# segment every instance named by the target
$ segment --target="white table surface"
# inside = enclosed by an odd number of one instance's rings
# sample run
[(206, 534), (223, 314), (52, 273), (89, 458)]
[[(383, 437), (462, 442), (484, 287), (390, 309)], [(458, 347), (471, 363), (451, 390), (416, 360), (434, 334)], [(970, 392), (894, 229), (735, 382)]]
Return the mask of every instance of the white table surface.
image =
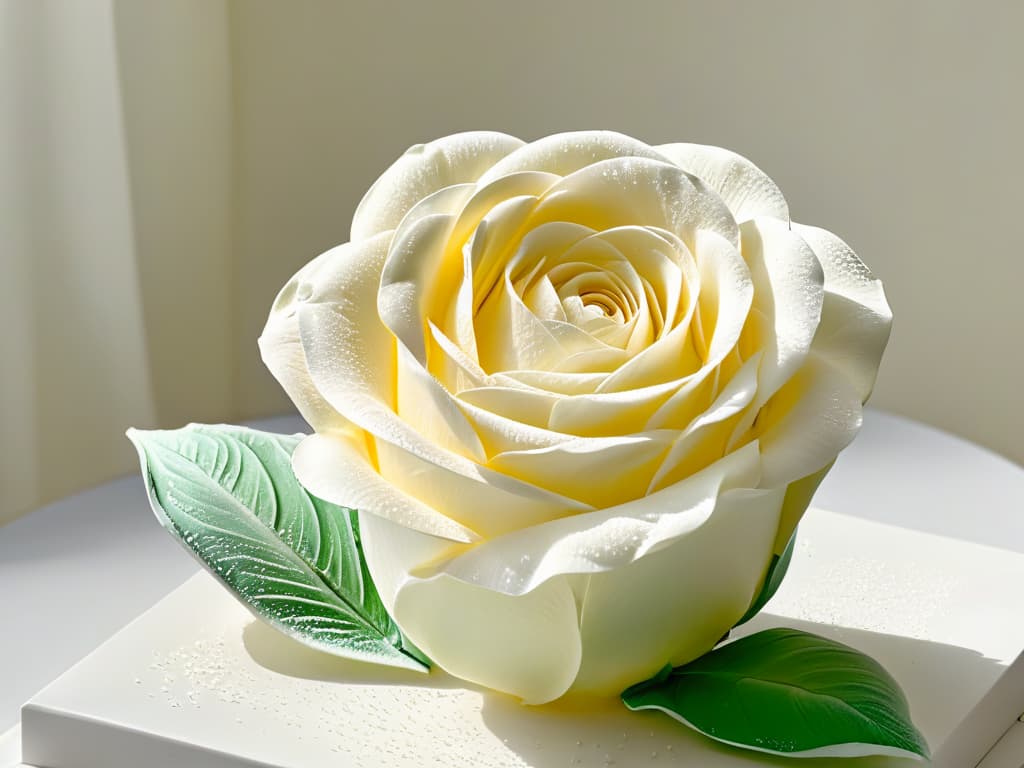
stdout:
[[(17, 723), (21, 704), (110, 636), (198, 571), (190, 557), (157, 523), (149, 509), (141, 478), (134, 474), (57, 502), (0, 528), (0, 614), (4, 631), (0, 633), (0, 735)], [(1024, 469), (995, 454), (937, 430), (894, 415), (869, 409), (861, 435), (841, 457), (819, 490), (814, 503), (825, 509), (1024, 553)], [(258, 428), (281, 432), (308, 431), (298, 417), (283, 417), (252, 424)]]

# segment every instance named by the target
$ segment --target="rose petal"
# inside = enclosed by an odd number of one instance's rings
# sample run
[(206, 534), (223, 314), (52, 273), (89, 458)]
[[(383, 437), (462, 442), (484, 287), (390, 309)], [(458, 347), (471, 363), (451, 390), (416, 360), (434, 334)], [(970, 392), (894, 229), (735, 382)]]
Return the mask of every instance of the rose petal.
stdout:
[(553, 580), (528, 594), (515, 597), (477, 587), (442, 575), (428, 581), (410, 580), (397, 595), (394, 615), (403, 631), (436, 663), (456, 677), (518, 697), (528, 704), (542, 704), (560, 697), (571, 685), (580, 663), (581, 647), (574, 594), (564, 580)]
[(480, 222), (463, 249), (464, 257), (464, 271), (472, 277), (474, 312), (478, 310), (481, 304), (502, 279), (516, 249), (527, 231), (529, 219), (539, 202), (534, 196), (522, 196), (507, 199), (492, 208)]
[(531, 312), (540, 319), (551, 319), (565, 322), (569, 321), (559, 296), (549, 278), (546, 274), (532, 283), (522, 295), (523, 301)]
[(322, 254), (299, 270), (279, 292), (258, 343), (262, 359), (307, 422), (314, 430), (325, 432), (344, 429), (348, 423), (321, 395), (313, 383), (309, 373), (305, 353), (301, 344), (297, 311), (300, 287), (311, 280), (314, 274), (328, 262), (336, 258), (346, 258), (342, 254), (355, 248), (350, 244), (344, 244)]
[(773, 331), (767, 340), (758, 397), (763, 401), (772, 396), (801, 364), (809, 349), (819, 323), (824, 292), (824, 274), (816, 256), (803, 239), (791, 231), (787, 224), (773, 219), (757, 219), (743, 225), (743, 255), (747, 262), (755, 285), (753, 305), (772, 321)]
[[(449, 248), (458, 247), (463, 249), (463, 274), (454, 299), (450, 301), (450, 287), (441, 296), (442, 302), (448, 302), (447, 310), (439, 317), (431, 317), (450, 339), (455, 340), (466, 356), (478, 363), (478, 351), (473, 321), (477, 306), (474, 296), (474, 256), (479, 262), (483, 257), (483, 246), (489, 243), (487, 236), (492, 230), (496, 230), (496, 241), (506, 246), (512, 239), (512, 234), (520, 226), (540, 195), (559, 178), (553, 175), (536, 172), (523, 172), (502, 177), (489, 184), (474, 187), (474, 193), (461, 209), (449, 235)], [(486, 292), (486, 287), (478, 286), (482, 296)], [(435, 313), (442, 308), (434, 305)], [(472, 242), (465, 246), (472, 235)]]
[(650, 386), (621, 392), (598, 393), (564, 396), (555, 401), (550, 411), (549, 428), (561, 432), (584, 436), (619, 435), (634, 433), (646, 429), (645, 424), (663, 403), (680, 388), (679, 379)]
[(636, 274), (643, 281), (652, 320), (657, 319), (654, 336), (660, 338), (670, 331), (679, 321), (681, 300), (689, 289), (688, 282), (695, 276), (694, 259), (689, 250), (681, 240), (670, 232), (649, 227), (623, 226), (601, 232), (597, 237), (613, 246), (634, 266)]
[(552, 429), (556, 431), (563, 431), (549, 425), (552, 409), (560, 400), (559, 396), (549, 392), (523, 387), (493, 386), (484, 386), (462, 390), (458, 395), (460, 401), (482, 411), (487, 412), (511, 421), (543, 429)]
[(767, 568), (771, 545), (778, 524), (783, 491), (732, 490), (722, 493), (705, 523), (664, 549), (618, 569), (589, 575), (579, 588), (583, 657), (572, 692), (596, 695), (617, 694), (636, 681), (649, 678), (667, 664), (682, 665), (707, 652), (747, 610)]
[(622, 134), (609, 131), (582, 131), (562, 133), (546, 137), (520, 147), (498, 162), (481, 177), (481, 183), (486, 183), (510, 173), (534, 170), (565, 176), (599, 161), (620, 157), (640, 157), (659, 160), (664, 158), (647, 144)]
[(360, 202), (353, 217), (351, 240), (356, 241), (371, 237), (380, 232), (395, 229), (409, 210), (419, 201), (438, 190), (448, 186), (475, 181), (496, 162), (523, 145), (521, 140), (496, 132), (467, 132), (444, 137), (428, 144), (413, 146), (377, 179)]
[(487, 464), (491, 468), (543, 488), (549, 489), (597, 508), (613, 506), (632, 500), (645, 490), (675, 436), (673, 431), (660, 431), (626, 436), (577, 438), (542, 447), (509, 451), (493, 456)]
[(454, 233), (455, 239), (461, 243), (465, 241), (494, 208), (506, 201), (514, 198), (527, 197), (537, 199), (560, 180), (560, 176), (537, 171), (524, 171), (506, 175), (487, 181), (482, 180), (474, 186), (475, 191), (459, 213)]
[(558, 363), (554, 370), (563, 372), (580, 373), (609, 372), (619, 369), (629, 358), (628, 353), (624, 350), (605, 345), (604, 346), (571, 354)]
[(476, 306), (473, 290), (473, 276), (468, 253), (464, 249), (463, 268), (463, 276), (455, 300), (452, 304), (443, 327), (445, 337), (453, 341), (464, 357), (479, 368), (479, 355), (475, 332), (474, 321)]
[[(695, 413), (686, 415), (692, 419), (677, 437), (651, 482), (648, 493), (652, 492), (682, 480), (709, 465), (725, 453), (734, 425), (735, 419), (753, 400), (756, 394), (759, 355), (749, 360), (725, 382), (710, 406), (704, 407), (699, 397), (704, 393), (690, 386), (690, 399), (699, 401), (693, 405)], [(667, 413), (659, 410), (658, 419), (665, 418)]]
[(745, 222), (742, 226), (742, 253), (749, 266), (755, 289), (748, 327), (744, 329), (741, 347), (750, 345), (756, 350), (764, 350), (759, 378), (758, 392), (754, 403), (735, 431), (732, 445), (743, 439), (760, 409), (790, 378), (804, 364), (819, 323), (824, 295), (824, 275), (818, 259), (803, 238), (790, 230), (788, 224), (776, 219), (763, 218)]
[(510, 272), (518, 277), (534, 269), (540, 264), (553, 260), (563, 254), (576, 244), (596, 234), (595, 230), (574, 222), (552, 221), (535, 226), (524, 234), (515, 252), (510, 258), (507, 266)]
[(825, 294), (820, 323), (811, 347), (848, 376), (860, 394), (862, 401), (866, 401), (872, 390), (882, 355), (888, 340), (892, 321), (892, 313), (887, 303), (881, 281), (876, 279), (848, 245), (835, 235), (820, 228), (794, 224), (793, 228), (812, 248), (823, 268)]
[(817, 354), (812, 352), (803, 366), (769, 402), (758, 416), (757, 431), (762, 450), (763, 486), (768, 487), (782, 486), (812, 474), (833, 461), (840, 451), (852, 441), (861, 425), (862, 415), (860, 393), (843, 373)]
[(601, 161), (568, 175), (546, 192), (531, 217), (531, 226), (554, 221), (572, 221), (600, 231), (630, 225), (657, 227), (675, 234), (695, 253), (695, 233), (701, 229), (717, 232), (730, 242), (739, 245), (739, 232), (731, 213), (719, 197), (677, 166), (658, 160), (635, 157), (626, 157)]
[(553, 580), (527, 595), (514, 597), (440, 575), (426, 580), (410, 575), (418, 566), (444, 556), (446, 550), (437, 540), (402, 528), (377, 517), (360, 514), (360, 531), (366, 561), (386, 607), (407, 636), (441, 668), (460, 678), (522, 698), (527, 703), (538, 704), (558, 698), (568, 689), (576, 675), (581, 653), (575, 596), (564, 580)]
[[(629, 391), (673, 381), (678, 383), (701, 368), (703, 362), (694, 343), (691, 325), (702, 290), (702, 279), (696, 263), (687, 246), (678, 240), (675, 251), (675, 262), (678, 268), (681, 300), (678, 304), (670, 328), (649, 346), (640, 352), (608, 377), (598, 388), (599, 393)], [(702, 231), (694, 234), (694, 245), (700, 247), (707, 238), (714, 237), (714, 233)]]
[(295, 474), (304, 487), (318, 497), (342, 506), (372, 513), (406, 527), (448, 540), (460, 542), (473, 542), (478, 538), (473, 532), (416, 499), (402, 493), (393, 485), (384, 481), (371, 465), (365, 449), (365, 441), (350, 433), (333, 433), (329, 435), (315, 434), (304, 439), (294, 451), (292, 463)]
[(592, 352), (613, 355), (617, 361), (623, 357), (622, 350), (611, 348), (570, 323), (538, 319), (516, 293), (507, 274), (481, 306), (475, 320), (476, 335), (481, 364), (486, 371), (503, 371), (521, 369), (554, 369), (573, 356)]
[(311, 377), (317, 389), (333, 407), (343, 413), (350, 410), (346, 405), (351, 395), (364, 395), (389, 407), (394, 407), (395, 351), (394, 337), (381, 322), (377, 310), (377, 289), (391, 238), (390, 231), (368, 240), (341, 247), (299, 287), (303, 299), (297, 309), (300, 337)]
[(492, 383), (492, 379), (480, 366), (476, 359), (468, 354), (454, 342), (432, 321), (428, 321), (430, 336), (428, 343), (428, 362), (430, 372), (451, 392), (457, 394), (466, 389), (487, 386)]
[(527, 529), (512, 530), (505, 535), (489, 539), (445, 562), (423, 569), (421, 575), (443, 572), (457, 579), (513, 595), (528, 593), (553, 577), (568, 574), (586, 574), (615, 570), (661, 549), (704, 525), (714, 510), (720, 494), (732, 488), (752, 488), (757, 486), (760, 473), (760, 457), (756, 440), (716, 462), (705, 470), (661, 491), (626, 503), (540, 524)]
[[(396, 414), (398, 385), (397, 351), (394, 337), (382, 324), (377, 313), (375, 293), (386, 252), (387, 237), (381, 236), (365, 243), (376, 244), (373, 249), (361, 246), (326, 264), (309, 285), (310, 296), (299, 308), (299, 331), (311, 379), (325, 401), (352, 422), (378, 436), (417, 450), (456, 471), (475, 475), (474, 464), (433, 441), (429, 441)], [(449, 418), (446, 442), (458, 447), (458, 453), (473, 455), (483, 452), (460, 412), (444, 410), (442, 397), (432, 397), (429, 401), (439, 409), (421, 417), (425, 420), (442, 422)], [(406, 387), (417, 384), (406, 377)], [(420, 380), (421, 389), (440, 395), (424, 386)]]
[(376, 445), (379, 472), (383, 478), (411, 497), (418, 499), (485, 538), (492, 538), (520, 528), (588, 511), (592, 508), (578, 501), (471, 462), (436, 446), (377, 439)]
[(720, 195), (739, 223), (757, 217), (769, 216), (789, 221), (788, 205), (781, 191), (768, 175), (744, 157), (728, 150), (714, 146), (684, 143), (674, 143), (653, 147), (660, 153), (684, 170), (699, 178)]
[(456, 218), (450, 214), (430, 214), (405, 223), (396, 232), (381, 274), (377, 297), (377, 309), (382, 322), (422, 365), (426, 362), (425, 334), (427, 330), (424, 320), (442, 313), (446, 296), (455, 294), (460, 278), (460, 264), (457, 258), (447, 258), (449, 238)]
[(778, 532), (773, 547), (773, 553), (782, 556), (792, 537), (801, 518), (809, 506), (814, 494), (834, 462), (829, 463), (810, 475), (790, 483), (785, 490), (785, 497), (783, 503)]
[(443, 449), (458, 453), (476, 462), (485, 462), (487, 454), (475, 429), (460, 408), (453, 395), (428, 373), (404, 346), (399, 345), (397, 352), (397, 399), (396, 412), (406, 423), (420, 434), (428, 436)]
[[(644, 282), (638, 272), (638, 267), (647, 267), (648, 256), (657, 256), (648, 252), (652, 239), (664, 249), (665, 242), (653, 234), (638, 235), (642, 228), (621, 228), (609, 232), (595, 233), (573, 244), (560, 254), (546, 254), (544, 261), (544, 277), (541, 283), (550, 283), (553, 296), (564, 317), (559, 319), (570, 322), (606, 344), (624, 349), (630, 355), (635, 355), (650, 343), (653, 337), (651, 316)], [(605, 305), (602, 313), (597, 314), (584, 302), (590, 293)], [(630, 247), (628, 254), (617, 245), (617, 240)], [(637, 242), (646, 236), (646, 242)]]
[[(472, 391), (477, 394), (459, 398), (463, 410), (477, 430), (489, 456), (495, 456), (506, 452), (545, 448), (573, 441), (573, 436), (550, 430), (543, 425), (534, 425), (525, 420), (514, 418), (506, 414), (505, 409), (527, 408), (539, 404), (533, 399), (542, 395), (527, 390), (506, 388), (487, 388)], [(474, 400), (491, 400), (494, 410), (477, 405)], [(498, 392), (508, 395), (504, 399)], [(507, 401), (495, 403), (495, 399)], [(524, 477), (525, 482), (533, 482)]]
[(377, 316), (375, 291), (383, 265), (388, 237), (374, 238), (375, 248), (361, 246), (328, 263), (310, 287), (310, 297), (299, 309), (300, 334), (313, 383), (327, 403), (352, 422), (374, 436), (381, 475), (402, 490), (472, 529), (482, 534), (576, 512), (588, 507), (484, 468), (455, 451), (449, 450), (421, 434), (396, 413), (396, 341)]
[(519, 371), (506, 371), (494, 376), (495, 382), (499, 384), (506, 384), (510, 386), (524, 386), (558, 394), (582, 394), (595, 392), (597, 388), (608, 376), (604, 373), (579, 373), (550, 371), (523, 370)]
[(739, 253), (730, 243), (710, 232), (701, 232), (698, 238), (700, 259), (701, 285), (698, 310), (701, 321), (701, 345), (706, 347), (702, 369), (685, 378), (677, 390), (651, 417), (647, 424), (648, 428), (674, 427), (682, 430), (710, 404), (712, 398), (704, 398), (707, 387), (703, 385), (711, 376), (713, 387), (725, 386), (735, 369), (722, 371), (723, 363), (729, 355), (735, 353), (737, 343), (747, 321), (754, 294), (753, 282), (748, 268)]
[(456, 217), (478, 189), (474, 183), (463, 183), (444, 187), (416, 202), (401, 220), (395, 229), (397, 238), (416, 224), (420, 219), (438, 215)]
[(722, 238), (711, 232), (700, 232), (698, 238), (698, 262), (701, 278), (701, 291), (699, 299), (699, 312), (706, 349), (707, 365), (717, 365), (736, 346), (754, 299), (754, 285), (750, 270), (739, 251)]

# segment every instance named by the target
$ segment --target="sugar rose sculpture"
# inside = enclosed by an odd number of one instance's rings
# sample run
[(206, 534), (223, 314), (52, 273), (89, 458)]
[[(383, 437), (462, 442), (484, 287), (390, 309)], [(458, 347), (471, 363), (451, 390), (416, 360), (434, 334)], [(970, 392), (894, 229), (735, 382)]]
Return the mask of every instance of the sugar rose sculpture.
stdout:
[[(530, 143), (496, 132), (462, 133), (410, 148), (370, 188), (355, 211), (350, 240), (304, 266), (279, 293), (260, 341), (261, 355), (315, 433), (290, 446), (294, 476), (313, 499), (353, 511), (349, 521), (366, 584), (375, 589), (396, 645), (462, 679), (539, 704), (570, 693), (608, 695), (705, 655), (736, 625), (758, 611), (779, 584), (797, 525), (823, 475), (857, 432), (890, 329), (891, 315), (881, 284), (846, 244), (828, 231), (791, 222), (786, 201), (774, 182), (750, 161), (723, 148), (683, 143), (652, 146), (620, 134), (602, 131), (559, 134)], [(265, 521), (294, 550), (300, 549), (287, 525)], [(169, 505), (151, 490), (155, 508)]]
[(792, 224), (782, 192), (757, 166), (724, 149), (690, 144), (651, 146), (615, 133), (560, 134), (528, 144), (498, 133), (465, 133), (411, 148), (377, 180), (355, 211), (350, 240), (301, 269), (279, 295), (260, 343), (264, 359), (316, 433), (297, 448), (293, 466), (302, 485), (321, 498), (359, 510), (365, 556), (384, 603), (405, 634), (442, 668), (457, 676), (540, 704), (572, 691), (608, 694), (706, 652), (749, 610), (775, 553), (782, 553), (821, 476), (855, 434), (889, 333), (890, 315), (881, 286), (845, 243), (824, 230)]

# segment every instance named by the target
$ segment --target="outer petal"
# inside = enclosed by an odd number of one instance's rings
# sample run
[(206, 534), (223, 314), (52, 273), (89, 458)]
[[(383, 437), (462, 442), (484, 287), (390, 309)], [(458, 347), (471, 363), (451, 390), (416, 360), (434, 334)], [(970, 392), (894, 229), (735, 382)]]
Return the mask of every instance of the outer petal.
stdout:
[(676, 143), (656, 146), (656, 150), (686, 171), (696, 176), (719, 194), (739, 223), (757, 217), (769, 216), (789, 221), (788, 205), (781, 191), (767, 174), (743, 156), (717, 146), (683, 143)]
[(793, 229), (810, 245), (823, 268), (825, 294), (820, 323), (812, 347), (850, 378), (862, 400), (866, 401), (873, 387), (882, 354), (889, 338), (892, 316), (881, 284), (847, 244), (831, 232), (815, 227), (794, 224)]
[(760, 460), (756, 441), (727, 456), (701, 472), (661, 491), (624, 504), (556, 520), (506, 534), (483, 542), (447, 562), (436, 565), (421, 575), (443, 572), (457, 579), (513, 595), (526, 594), (550, 579), (567, 574), (589, 574), (615, 570), (647, 556), (690, 534), (706, 523), (713, 512), (720, 494), (728, 489), (757, 487)]
[(706, 523), (661, 551), (618, 569), (592, 575), (581, 587), (581, 631), (584, 654), (573, 692), (604, 695), (619, 693), (632, 683), (651, 677), (666, 664), (682, 665), (707, 652), (736, 622), (749, 606), (765, 572), (778, 525), (783, 490), (734, 490), (722, 493)]
[(467, 462), (432, 445), (424, 446), (405, 440), (391, 441), (378, 439), (375, 443), (380, 474), (386, 480), (407, 494), (436, 509), (487, 539), (563, 517), (572, 516), (592, 509), (588, 505), (472, 462)]
[(762, 451), (763, 487), (774, 487), (785, 485), (816, 472), (834, 461), (839, 452), (853, 440), (862, 423), (862, 412), (860, 394), (842, 373), (816, 354), (812, 354), (805, 364), (762, 410), (757, 426)]
[(772, 327), (765, 344), (765, 356), (759, 392), (759, 401), (764, 402), (799, 368), (808, 352), (820, 321), (824, 279), (823, 271), (816, 257), (804, 240), (790, 231), (789, 226), (772, 218), (747, 222), (743, 227), (743, 255), (747, 259), (755, 285), (753, 307), (770, 319)]
[(481, 177), (481, 182), (488, 182), (510, 173), (522, 171), (541, 171), (565, 176), (597, 162), (619, 157), (639, 157), (660, 160), (664, 157), (646, 144), (623, 134), (609, 131), (581, 131), (557, 134), (543, 138), (521, 147), (497, 163)]
[(824, 277), (822, 268), (810, 246), (785, 223), (778, 220), (765, 218), (746, 222), (742, 225), (742, 253), (749, 266), (755, 288), (752, 308), (742, 335), (740, 349), (748, 356), (759, 350), (763, 350), (757, 395), (753, 404), (736, 428), (730, 448), (744, 438), (761, 408), (795, 373), (804, 364), (819, 324), (824, 294)]
[(510, 596), (442, 575), (423, 580), (410, 574), (420, 565), (444, 555), (444, 546), (427, 537), (371, 515), (360, 514), (360, 527), (367, 563), (384, 602), (404, 633), (438, 665), (457, 677), (522, 698), (527, 703), (538, 704), (558, 698), (570, 687), (580, 664), (581, 649), (575, 596), (564, 579), (553, 580), (526, 595)]
[(302, 485), (316, 495), (335, 504), (372, 513), (406, 527), (457, 542), (471, 542), (477, 539), (473, 532), (419, 501), (403, 493), (382, 479), (371, 464), (367, 455), (365, 438), (349, 432), (329, 435), (313, 434), (301, 442), (293, 454), (293, 468)]
[(406, 213), (421, 199), (447, 186), (475, 181), (498, 160), (523, 145), (523, 141), (504, 134), (492, 132), (467, 132), (444, 137), (428, 144), (413, 146), (379, 177), (360, 202), (353, 218), (351, 239), (355, 241), (371, 237), (382, 231), (395, 229)]
[(381, 323), (377, 310), (377, 289), (392, 233), (387, 232), (370, 239), (336, 249), (336, 255), (298, 287), (302, 303), (298, 309), (299, 331), (312, 379), (326, 400), (341, 411), (351, 395), (366, 396), (389, 407), (395, 407), (395, 338)]
[(311, 280), (330, 261), (341, 258), (348, 258), (345, 254), (358, 249), (349, 244), (344, 244), (326, 252), (304, 266), (282, 289), (275, 300), (263, 332), (258, 341), (262, 359), (308, 423), (318, 432), (327, 432), (344, 429), (348, 423), (320, 394), (311, 379), (305, 354), (301, 344), (297, 308), (300, 302), (300, 287)]

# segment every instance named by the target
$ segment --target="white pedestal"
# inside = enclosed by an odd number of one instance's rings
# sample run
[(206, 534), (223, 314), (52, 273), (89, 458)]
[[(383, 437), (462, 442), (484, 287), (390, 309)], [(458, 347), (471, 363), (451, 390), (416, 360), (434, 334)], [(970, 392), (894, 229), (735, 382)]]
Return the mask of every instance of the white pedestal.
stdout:
[[(558, 703), (540, 708), (525, 707), (505, 696), (475, 689), (436, 671), (427, 676), (340, 660), (305, 648), (258, 622), (204, 573), (186, 583), (31, 700), (22, 711), (23, 762), (49, 768), (217, 768), (267, 766), (275, 768), (473, 766), (552, 768), (679, 765), (719, 768), (774, 765), (807, 768), (894, 768), (915, 763), (891, 758), (851, 760), (785, 760), (723, 747), (654, 712), (629, 713), (618, 701)], [(1006, 671), (1024, 649), (1024, 613), (1019, 607), (1024, 580), (1024, 555), (812, 509), (803, 522), (789, 576), (764, 613), (741, 629), (740, 635), (777, 625), (794, 626), (838, 639), (875, 657), (899, 680), (909, 698), (915, 722), (928, 739), (940, 768), (975, 767), (1024, 709), (1024, 664)]]

